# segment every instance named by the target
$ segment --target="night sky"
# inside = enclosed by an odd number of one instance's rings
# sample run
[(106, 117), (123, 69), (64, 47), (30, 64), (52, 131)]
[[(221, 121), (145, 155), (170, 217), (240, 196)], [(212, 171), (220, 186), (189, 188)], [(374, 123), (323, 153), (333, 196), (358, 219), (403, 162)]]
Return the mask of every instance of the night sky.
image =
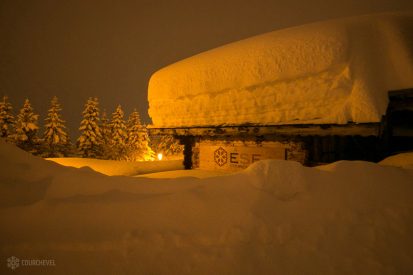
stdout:
[(279, 1), (261, 0), (241, 1), (229, 0), (189, 1), (185, 0), (141, 1), (74, 0), (70, 1), (42, 0), (0, 0), (0, 96), (8, 95), (17, 113), (26, 97), (30, 99), (35, 109), (41, 116), (41, 125), (52, 96), (57, 95), (64, 108), (63, 117), (66, 121), (72, 136), (76, 136), (84, 103), (88, 97), (92, 96), (100, 98), (101, 107), (112, 113), (117, 104), (121, 104), (127, 114), (136, 106), (145, 122), (150, 122), (147, 112), (147, 84), (152, 73), (161, 68), (182, 59), (215, 47), (255, 35), (283, 28), (332, 18), (386, 11), (413, 10), (413, 0), (351, 0), (345, 1), (298, 0)]

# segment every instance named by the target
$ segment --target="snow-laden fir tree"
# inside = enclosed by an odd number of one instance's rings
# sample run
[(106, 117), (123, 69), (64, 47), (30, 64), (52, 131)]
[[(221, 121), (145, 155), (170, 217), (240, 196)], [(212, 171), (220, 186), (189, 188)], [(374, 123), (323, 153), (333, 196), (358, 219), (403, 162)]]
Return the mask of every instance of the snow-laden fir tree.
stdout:
[(183, 145), (180, 145), (178, 140), (176, 139), (171, 135), (162, 135), (155, 141), (153, 141), (154, 145), (153, 146), (156, 150), (157, 153), (161, 153), (165, 156), (170, 156), (179, 155), (182, 153), (183, 149)]
[(89, 98), (86, 103), (84, 109), (83, 113), (83, 118), (81, 122), (79, 130), (81, 131), (81, 134), (77, 141), (77, 147), (81, 156), (89, 158), (100, 158), (102, 155), (102, 136), (99, 124), (100, 119), (99, 116), (99, 106), (97, 98)]
[(11, 103), (8, 102), (8, 97), (4, 96), (2, 101), (0, 103), (0, 137), (4, 138), (7, 140), (13, 137), (12, 136), (12, 135), (14, 123), (14, 117), (12, 113), (13, 108), (12, 107)]
[(107, 117), (106, 111), (104, 110), (103, 110), (101, 118), (101, 122), (100, 127), (101, 128), (102, 138), (103, 142), (108, 144), (111, 138), (111, 133), (109, 120)]
[(127, 142), (128, 148), (128, 159), (132, 161), (137, 161), (154, 160), (154, 154), (153, 150), (149, 147), (149, 138), (146, 127), (141, 123), (140, 117), (139, 113), (135, 109), (130, 115), (128, 119), (128, 138)]
[(101, 156), (105, 159), (110, 159), (113, 153), (112, 153), (110, 145), (111, 135), (110, 125), (109, 121), (107, 117), (106, 110), (103, 110), (101, 118), (101, 122), (100, 126), (102, 137), (102, 148), (103, 156)]
[(118, 105), (115, 111), (112, 115), (110, 126), (111, 133), (110, 146), (112, 153), (111, 158), (117, 160), (127, 159), (127, 129), (125, 123), (124, 117), (124, 113), (120, 105)]
[(37, 153), (39, 145), (39, 139), (37, 136), (37, 132), (39, 128), (38, 125), (38, 119), (39, 115), (34, 113), (33, 109), (28, 99), (26, 99), (22, 108), (17, 116), (17, 119), (15, 125), (15, 130), (14, 139), (17, 146), (29, 152), (33, 153)]
[(59, 103), (57, 97), (53, 97), (51, 101), (51, 106), (48, 112), (47, 117), (45, 120), (45, 130), (43, 135), (43, 139), (44, 151), (42, 155), (45, 157), (60, 157), (67, 156), (70, 150), (70, 144), (68, 135), (65, 130), (65, 121), (61, 119), (60, 111), (62, 110)]
[(145, 161), (154, 160), (155, 158), (155, 153), (150, 146), (150, 139), (146, 125), (142, 125), (141, 131), (142, 133), (142, 148), (144, 149), (143, 152), (144, 152), (143, 159)]

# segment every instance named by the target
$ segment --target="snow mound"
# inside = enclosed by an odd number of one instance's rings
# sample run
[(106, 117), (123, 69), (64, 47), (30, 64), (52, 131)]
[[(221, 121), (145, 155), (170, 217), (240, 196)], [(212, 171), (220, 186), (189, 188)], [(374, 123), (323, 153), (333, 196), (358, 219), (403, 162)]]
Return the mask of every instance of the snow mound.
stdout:
[(379, 164), (389, 166), (393, 166), (408, 169), (413, 169), (413, 152), (408, 152), (406, 153), (402, 153), (392, 156), (389, 157), (381, 161)]
[[(292, 161), (288, 162), (280, 160), (262, 160), (264, 161), (256, 162), (247, 168), (246, 173), (250, 176), (252, 185), (262, 191), (268, 192), (273, 195), (278, 199), (283, 200), (288, 200), (293, 198), (298, 194), (306, 191), (307, 183), (306, 176), (307, 173), (311, 173), (312, 169), (307, 169), (297, 162)], [(285, 171), (289, 171), (290, 173), (285, 173)]]
[[(413, 170), (384, 166), (372, 163), (343, 161), (315, 168), (304, 167), (298, 163), (286, 161), (260, 161), (241, 173), (204, 179), (187, 178), (173, 179), (152, 179), (137, 177), (110, 177), (88, 170), (62, 166), (32, 156), (0, 141), (0, 258), (6, 259), (13, 255), (21, 259), (54, 259), (56, 267), (18, 267), (20, 272), (36, 268), (43, 273), (64, 274), (385, 274), (411, 274), (413, 270), (413, 200)], [(0, 274), (8, 274), (7, 264), (1, 264)]]
[(200, 179), (227, 175), (232, 173), (229, 171), (212, 170), (198, 169), (184, 170), (180, 169), (182, 170), (173, 170), (146, 174), (138, 175), (138, 177), (155, 178), (164, 178), (162, 179), (170, 178), (174, 178), (191, 177)]
[(389, 90), (413, 87), (413, 12), (372, 15), (318, 23), (272, 32), (223, 46), (191, 57), (161, 69), (152, 75), (148, 87), (149, 114), (155, 127), (172, 127), (202, 125), (242, 124), (246, 123), (267, 124), (319, 123), (378, 122), (386, 110), (388, 101), (387, 94)]
[(157, 161), (142, 161), (132, 162), (122, 161), (108, 160), (104, 160), (85, 158), (49, 158), (49, 160), (62, 165), (67, 166), (79, 168), (84, 167), (89, 167), (95, 171), (99, 172), (106, 175), (113, 176), (119, 175), (128, 176), (134, 176), (143, 174), (160, 172), (165, 171), (184, 169), (182, 159), (173, 160)]

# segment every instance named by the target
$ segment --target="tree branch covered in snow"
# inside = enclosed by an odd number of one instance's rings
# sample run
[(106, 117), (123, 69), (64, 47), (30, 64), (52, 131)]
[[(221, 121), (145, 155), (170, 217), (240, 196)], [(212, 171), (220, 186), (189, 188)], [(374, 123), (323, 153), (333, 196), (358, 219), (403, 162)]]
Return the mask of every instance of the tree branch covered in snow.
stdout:
[(87, 157), (98, 158), (102, 156), (102, 136), (99, 124), (100, 119), (99, 114), (99, 104), (97, 98), (89, 98), (86, 103), (83, 113), (83, 118), (79, 129), (81, 132), (81, 134), (77, 141), (77, 145), (79, 152), (83, 157)]
[(51, 101), (51, 106), (48, 112), (47, 118), (45, 120), (45, 130), (43, 136), (43, 142), (45, 146), (43, 156), (48, 157), (58, 157), (67, 156), (69, 152), (70, 148), (70, 142), (68, 134), (66, 132), (64, 123), (66, 122), (61, 119), (60, 111), (62, 110), (58, 101), (57, 97), (53, 97)]
[(33, 153), (37, 153), (38, 148), (40, 140), (37, 135), (38, 129), (39, 129), (38, 124), (38, 119), (39, 115), (34, 113), (33, 109), (28, 99), (26, 99), (23, 106), (18, 115), (16, 121), (14, 138), (16, 145), (25, 150)]
[(8, 139), (12, 134), (13, 133), (14, 121), (14, 117), (12, 113), (13, 108), (12, 107), (11, 103), (8, 102), (8, 97), (4, 96), (2, 101), (0, 103), (0, 137)]

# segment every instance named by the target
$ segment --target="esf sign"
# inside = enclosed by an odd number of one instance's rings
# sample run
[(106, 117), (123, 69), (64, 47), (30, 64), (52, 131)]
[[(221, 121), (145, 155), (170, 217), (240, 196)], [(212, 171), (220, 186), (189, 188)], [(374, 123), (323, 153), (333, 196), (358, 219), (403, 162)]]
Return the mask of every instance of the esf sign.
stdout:
[[(248, 165), (256, 161), (260, 160), (261, 154), (255, 153), (229, 152), (220, 146), (219, 148), (214, 151), (214, 162), (219, 166), (223, 166), (227, 164), (229, 162), (230, 165), (241, 165), (243, 166)], [(234, 149), (236, 148), (231, 148)]]
[(232, 152), (231, 154), (230, 152), (230, 157), (229, 159), (231, 164), (235, 164), (248, 165), (255, 162), (260, 160), (261, 158), (261, 154), (252, 154), (242, 153)]
[(201, 169), (216, 169), (235, 170), (245, 168), (257, 161), (265, 159), (284, 159), (285, 155), (285, 146), (266, 147), (250, 146), (218, 146), (202, 145), (200, 147), (199, 164)]

